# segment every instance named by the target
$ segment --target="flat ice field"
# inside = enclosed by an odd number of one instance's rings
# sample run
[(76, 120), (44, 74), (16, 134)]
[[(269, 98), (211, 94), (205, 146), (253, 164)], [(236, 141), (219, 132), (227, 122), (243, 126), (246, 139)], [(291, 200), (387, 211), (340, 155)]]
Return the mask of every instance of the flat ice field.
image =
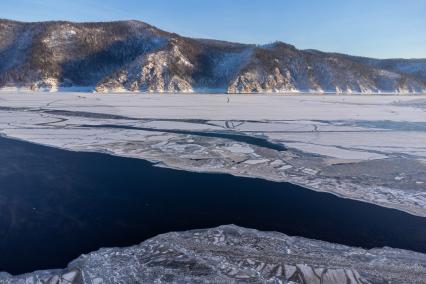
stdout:
[(340, 196), (364, 201), (398, 209), (420, 216), (426, 216), (426, 96), (343, 96), (321, 95), (271, 95), (131, 94), (51, 93), (19, 93), (0, 92), (0, 135), (76, 151), (95, 151), (150, 160), (161, 166), (195, 171), (228, 173), (241, 176), (257, 177), (277, 181), (289, 181), (315, 190), (330, 192)]

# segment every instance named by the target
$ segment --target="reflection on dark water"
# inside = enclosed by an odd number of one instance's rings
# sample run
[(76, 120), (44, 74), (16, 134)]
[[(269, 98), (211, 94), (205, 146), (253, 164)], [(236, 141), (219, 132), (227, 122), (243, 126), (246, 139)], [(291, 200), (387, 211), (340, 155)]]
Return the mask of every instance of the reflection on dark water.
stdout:
[(314, 192), (294, 185), (219, 174), (201, 174), (154, 167), (147, 161), (117, 157), (95, 153), (79, 153), (55, 149), (23, 142), (0, 138), (0, 271), (7, 271), (15, 274), (39, 269), (64, 267), (69, 261), (82, 254), (104, 247), (133, 245), (155, 235), (169, 231), (211, 227), (230, 223), (263, 230), (273, 230), (299, 236), (364, 247), (390, 246), (426, 252), (426, 218), (416, 217), (399, 211), (336, 197), (330, 194)]

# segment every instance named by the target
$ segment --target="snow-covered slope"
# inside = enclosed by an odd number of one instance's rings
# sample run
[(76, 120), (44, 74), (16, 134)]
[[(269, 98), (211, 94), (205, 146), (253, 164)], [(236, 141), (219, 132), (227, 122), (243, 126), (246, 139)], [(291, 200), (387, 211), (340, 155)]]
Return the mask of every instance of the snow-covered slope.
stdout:
[(415, 78), (424, 81), (426, 80), (426, 59), (386, 59), (382, 60), (369, 58), (357, 57), (353, 57), (353, 59), (357, 60), (361, 63), (390, 71), (402, 73), (410, 75)]
[(176, 34), (166, 32), (139, 21), (129, 21), (94, 23), (50, 22), (25, 23), (6, 20), (0, 20), (0, 88), (10, 87), (54, 91), (66, 87), (86, 87), (99, 92), (133, 91), (152, 92), (204, 92), (213, 91), (236, 93), (269, 92), (293, 92), (398, 93), (413, 93), (426, 92), (426, 59), (412, 60), (397, 59), (383, 60), (355, 57), (312, 50), (299, 50), (293, 46), (280, 42), (261, 46), (182, 37)]

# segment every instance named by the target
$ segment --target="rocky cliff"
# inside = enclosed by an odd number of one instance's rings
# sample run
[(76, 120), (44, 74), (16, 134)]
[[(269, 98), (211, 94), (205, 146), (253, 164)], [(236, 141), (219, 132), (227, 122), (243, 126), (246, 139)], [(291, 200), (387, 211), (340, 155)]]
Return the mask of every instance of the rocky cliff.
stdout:
[(200, 39), (193, 39), (166, 32), (139, 21), (128, 21), (93, 23), (47, 22), (26, 23), (0, 19), (0, 88), (20, 88), (51, 91), (74, 87), (82, 87), (99, 92), (137, 91), (146, 92), (216, 92), (243, 93), (276, 92), (401, 93), (415, 93), (426, 92), (426, 60), (421, 59), (415, 60), (394, 59), (384, 60), (356, 57), (340, 54), (326, 53), (314, 50), (300, 50), (290, 45), (280, 42), (264, 45), (252, 45)]
[(172, 233), (161, 235), (146, 241), (136, 246), (125, 248), (108, 248), (82, 256), (72, 262), (63, 270), (40, 271), (14, 277), (5, 273), (0, 273), (0, 283), (8, 284), (63, 283), (91, 283), (212, 283), (272, 283), (337, 284), (346, 283), (350, 284), (383, 283), (424, 283), (424, 275), (426, 275), (426, 256), (422, 254), (389, 248), (366, 250), (297, 237), (291, 237), (280, 233), (262, 232), (230, 225), (211, 229)]

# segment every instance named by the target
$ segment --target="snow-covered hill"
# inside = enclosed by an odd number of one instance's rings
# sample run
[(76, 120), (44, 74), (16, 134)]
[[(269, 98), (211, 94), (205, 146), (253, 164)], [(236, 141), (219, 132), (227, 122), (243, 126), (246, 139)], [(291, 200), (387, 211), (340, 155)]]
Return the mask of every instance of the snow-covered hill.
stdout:
[(99, 92), (135, 91), (148, 92), (207, 92), (212, 91), (236, 93), (279, 92), (328, 92), (361, 93), (415, 93), (426, 92), (426, 59), (413, 60), (395, 59), (384, 60), (356, 57), (313, 50), (300, 50), (290, 45), (280, 42), (261, 46), (202, 39), (194, 39), (163, 31), (139, 21), (129, 21), (94, 23), (50, 22), (25, 23), (0, 19), (0, 88), (23, 88), (52, 91), (69, 87), (83, 87)]

